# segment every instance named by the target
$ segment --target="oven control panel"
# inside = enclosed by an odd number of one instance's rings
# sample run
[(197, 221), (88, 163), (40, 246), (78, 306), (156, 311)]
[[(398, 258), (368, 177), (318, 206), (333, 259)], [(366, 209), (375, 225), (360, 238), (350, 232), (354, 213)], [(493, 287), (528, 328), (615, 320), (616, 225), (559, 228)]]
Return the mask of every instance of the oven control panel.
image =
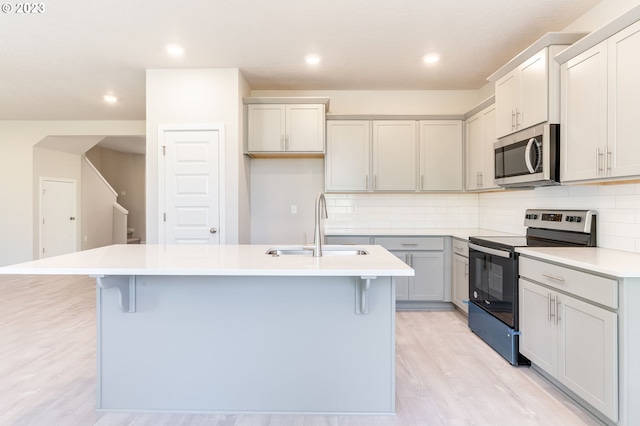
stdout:
[(581, 232), (586, 233), (591, 231), (592, 223), (595, 224), (596, 212), (592, 210), (554, 210), (532, 209), (527, 209), (525, 213), (524, 225), (528, 227), (538, 228), (553, 229), (568, 231)]

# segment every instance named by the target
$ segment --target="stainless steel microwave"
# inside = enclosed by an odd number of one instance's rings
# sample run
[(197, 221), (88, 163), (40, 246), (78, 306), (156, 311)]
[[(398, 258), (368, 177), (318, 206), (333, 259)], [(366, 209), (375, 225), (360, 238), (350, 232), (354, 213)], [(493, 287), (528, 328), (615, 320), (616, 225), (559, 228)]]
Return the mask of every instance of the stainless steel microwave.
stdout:
[(560, 131), (559, 124), (540, 124), (499, 139), (494, 145), (495, 173), (496, 184), (506, 187), (529, 187), (559, 184), (560, 152)]

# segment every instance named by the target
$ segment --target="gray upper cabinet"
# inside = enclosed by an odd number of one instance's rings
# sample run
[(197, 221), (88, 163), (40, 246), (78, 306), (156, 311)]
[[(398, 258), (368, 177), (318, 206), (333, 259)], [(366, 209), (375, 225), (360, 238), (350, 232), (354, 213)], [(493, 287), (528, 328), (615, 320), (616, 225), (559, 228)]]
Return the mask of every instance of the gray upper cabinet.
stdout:
[(327, 104), (315, 99), (308, 100), (304, 99), (287, 102), (287, 98), (245, 98), (246, 110), (247, 154), (252, 155), (288, 156), (292, 155), (307, 156), (323, 156), (325, 149), (325, 115)]
[(423, 191), (461, 191), (463, 187), (462, 120), (420, 120), (419, 125), (419, 175), (418, 190)]
[(384, 119), (380, 120), (352, 119), (339, 120), (332, 119), (327, 121), (327, 150), (325, 160), (325, 188), (327, 192), (410, 192), (461, 191), (463, 187), (463, 140), (462, 119), (434, 120), (400, 120)]
[[(561, 178), (563, 182), (594, 180), (622, 180), (640, 177), (640, 149), (636, 129), (638, 118), (637, 100), (640, 96), (640, 86), (638, 78), (640, 70), (640, 20), (610, 35), (589, 48), (584, 48), (585, 44), (590, 45), (598, 34), (587, 37), (562, 54), (562, 92), (561, 147), (562, 157)], [(615, 31), (616, 26), (612, 26), (610, 32)], [(627, 24), (625, 20), (620, 26)]]
[(488, 78), (495, 86), (496, 120), (496, 137), (500, 138), (516, 132), (547, 121), (554, 123), (559, 123), (560, 117), (560, 66), (553, 58), (564, 49), (584, 36), (584, 33), (547, 33)]

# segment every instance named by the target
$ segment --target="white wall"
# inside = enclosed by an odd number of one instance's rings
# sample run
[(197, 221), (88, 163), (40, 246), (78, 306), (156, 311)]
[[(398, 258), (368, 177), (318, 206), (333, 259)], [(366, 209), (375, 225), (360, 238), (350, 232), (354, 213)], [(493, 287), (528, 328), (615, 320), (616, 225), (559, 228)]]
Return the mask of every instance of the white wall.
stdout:
[(110, 186), (105, 183), (102, 176), (97, 173), (86, 161), (82, 161), (81, 209), (83, 218), (81, 228), (81, 251), (113, 244), (114, 242), (113, 238), (114, 220), (113, 205), (117, 198)]
[[(318, 193), (323, 191), (324, 185), (324, 159), (252, 159), (251, 202), (251, 225), (252, 235), (251, 242), (255, 244), (301, 244), (313, 242), (314, 222), (314, 204)], [(290, 206), (296, 206), (297, 213), (293, 214)]]
[(240, 207), (248, 204), (239, 197), (247, 197), (248, 191), (240, 186), (246, 184), (243, 179), (245, 163), (242, 159), (242, 97), (247, 88), (238, 69), (165, 69), (163, 70), (147, 70), (146, 93), (146, 118), (147, 138), (146, 150), (147, 230), (147, 243), (158, 243), (159, 218), (163, 212), (158, 204), (158, 129), (158, 125), (193, 124), (223, 124), (225, 131), (226, 156), (223, 160), (225, 164), (225, 176), (226, 198), (223, 205), (226, 221), (226, 243), (232, 244), (240, 242), (240, 228), (250, 226), (247, 213), (240, 211)]
[(118, 194), (117, 202), (129, 212), (127, 218), (127, 228), (133, 228), (135, 237), (139, 237), (146, 242), (146, 215), (145, 208), (146, 204), (145, 183), (145, 155), (125, 153), (97, 146), (86, 153), (87, 156)]
[(45, 137), (51, 135), (145, 135), (144, 121), (106, 121), (0, 121), (0, 189), (3, 199), (3, 207), (0, 211), (0, 266), (32, 260), (34, 249), (34, 219), (35, 209), (33, 191), (34, 158), (33, 153), (34, 146)]
[(446, 115), (457, 114), (461, 115), (465, 113), (484, 99), (479, 91), (475, 90), (337, 90), (279, 91), (275, 90), (253, 90), (250, 95), (256, 97), (266, 96), (321, 97), (330, 97), (330, 106), (329, 113), (336, 114), (439, 114)]
[(599, 3), (565, 28), (563, 32), (590, 32), (600, 27), (621, 15), (632, 8), (640, 4), (640, 0), (601, 0)]

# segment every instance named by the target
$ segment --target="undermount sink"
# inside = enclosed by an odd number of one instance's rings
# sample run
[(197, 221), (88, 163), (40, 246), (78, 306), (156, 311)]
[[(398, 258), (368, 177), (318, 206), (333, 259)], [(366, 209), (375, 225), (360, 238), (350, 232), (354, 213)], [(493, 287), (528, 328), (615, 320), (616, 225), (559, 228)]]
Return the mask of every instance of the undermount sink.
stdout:
[[(267, 250), (266, 254), (276, 257), (281, 256), (295, 255), (300, 256), (313, 256), (313, 247), (297, 246), (276, 246), (278, 247), (273, 247)], [(357, 247), (341, 246), (329, 246), (325, 245), (322, 249), (322, 256), (356, 256), (369, 254), (366, 250)]]

